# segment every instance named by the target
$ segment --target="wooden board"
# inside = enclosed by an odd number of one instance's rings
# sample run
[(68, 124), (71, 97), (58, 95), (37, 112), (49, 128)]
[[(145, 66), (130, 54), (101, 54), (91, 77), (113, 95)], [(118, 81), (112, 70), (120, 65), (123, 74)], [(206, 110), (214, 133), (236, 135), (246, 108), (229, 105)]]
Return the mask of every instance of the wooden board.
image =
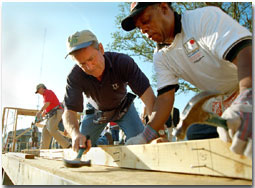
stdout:
[[(173, 142), (153, 144), (122, 146), (104, 146), (92, 148), (87, 154), (82, 156), (82, 160), (92, 160), (92, 164), (103, 165), (136, 169), (160, 171), (193, 174), (209, 175), (214, 176), (237, 178), (252, 180), (252, 161), (244, 156), (242, 156), (232, 153), (229, 149), (229, 144), (225, 143), (219, 139), (205, 139), (207, 140), (202, 140), (178, 142)], [(70, 149), (66, 149), (62, 150), (41, 150), (39, 155), (43, 157), (53, 159), (55, 155), (58, 158), (64, 157), (69, 160), (75, 158), (77, 154)]]
[(71, 168), (66, 168), (61, 160), (51, 160), (35, 157), (34, 160), (25, 159), (15, 156), (9, 156), (5, 154), (2, 157), (2, 165), (5, 171), (15, 185), (252, 185), (252, 181), (228, 178), (213, 177), (209, 176), (191, 175), (175, 173), (138, 170), (128, 169), (116, 167), (111, 167), (95, 165), (91, 167)]
[(5, 155), (10, 156), (15, 156), (25, 159), (34, 159), (34, 155), (32, 154), (21, 153), (13, 152), (9, 152)]

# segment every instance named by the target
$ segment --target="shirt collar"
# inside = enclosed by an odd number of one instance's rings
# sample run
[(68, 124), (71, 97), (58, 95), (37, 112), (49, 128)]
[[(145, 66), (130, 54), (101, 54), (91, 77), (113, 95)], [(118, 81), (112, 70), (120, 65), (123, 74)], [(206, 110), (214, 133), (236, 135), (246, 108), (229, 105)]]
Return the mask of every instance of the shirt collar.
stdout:
[(181, 15), (176, 12), (174, 12), (175, 21), (174, 36), (175, 36), (179, 33), (181, 33)]

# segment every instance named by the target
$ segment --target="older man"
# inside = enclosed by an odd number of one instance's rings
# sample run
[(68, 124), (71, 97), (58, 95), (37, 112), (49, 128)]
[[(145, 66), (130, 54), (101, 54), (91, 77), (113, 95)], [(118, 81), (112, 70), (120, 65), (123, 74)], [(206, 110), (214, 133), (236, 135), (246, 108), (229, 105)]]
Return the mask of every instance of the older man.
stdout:
[[(66, 93), (64, 101), (65, 109), (63, 116), (64, 125), (69, 134), (72, 138), (72, 143), (74, 151), (78, 150), (80, 146), (83, 148), (87, 141), (88, 150), (91, 146), (95, 146), (98, 138), (108, 122), (115, 121), (125, 133), (127, 138), (135, 136), (144, 131), (151, 140), (151, 135), (152, 128), (148, 126), (144, 127), (134, 106), (133, 101), (135, 97), (133, 94), (127, 93), (127, 86), (129, 86), (133, 92), (141, 98), (150, 113), (154, 104), (155, 96), (153, 92), (148, 79), (139, 68), (132, 58), (124, 54), (109, 52), (104, 52), (103, 44), (99, 43), (95, 35), (90, 30), (84, 30), (75, 33), (68, 38), (68, 53), (76, 63), (68, 76), (67, 80)], [(88, 110), (82, 122), (80, 128), (76, 118), (77, 112), (83, 112), (83, 94), (85, 94), (93, 108)], [(89, 135), (91, 139), (86, 141), (86, 135)]]
[[(137, 28), (149, 38), (158, 43), (153, 59), (157, 76), (158, 84), (158, 96), (155, 105), (156, 112), (150, 123), (151, 127), (157, 131), (162, 128), (170, 113), (174, 102), (174, 96), (175, 92), (178, 88), (178, 81), (180, 77), (202, 90), (216, 90), (224, 93), (221, 97), (210, 100), (207, 104), (208, 110), (216, 113), (224, 118), (228, 119), (229, 134), (221, 128), (218, 131), (221, 138), (226, 141), (233, 139), (231, 148), (234, 152), (251, 157), (252, 153), (252, 57), (252, 36), (250, 32), (217, 7), (206, 7), (188, 11), (181, 15), (173, 11), (170, 2), (140, 2), (131, 4), (131, 14), (122, 21), (122, 28), (127, 31)], [(144, 143), (148, 141), (141, 135), (130, 139), (129, 143), (133, 144)]]

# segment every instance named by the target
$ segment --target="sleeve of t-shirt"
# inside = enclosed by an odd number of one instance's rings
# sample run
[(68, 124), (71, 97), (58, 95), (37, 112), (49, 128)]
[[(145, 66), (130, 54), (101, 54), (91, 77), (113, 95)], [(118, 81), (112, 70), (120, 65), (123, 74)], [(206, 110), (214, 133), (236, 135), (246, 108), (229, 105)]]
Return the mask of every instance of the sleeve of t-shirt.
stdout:
[(150, 83), (148, 78), (146, 76), (141, 70), (132, 58), (126, 55), (122, 54), (121, 54), (119, 58), (120, 64), (119, 68), (121, 73), (120, 74), (124, 82), (127, 82), (132, 91), (140, 97), (143, 95), (146, 90), (146, 89), (150, 87)]
[(79, 83), (80, 79), (76, 74), (75, 67), (68, 76), (67, 78), (66, 93), (64, 99), (64, 105), (66, 109), (78, 112), (82, 112), (83, 110), (83, 93), (82, 88)]
[(184, 22), (183, 26), (187, 33), (192, 33), (192, 35), (196, 37), (201, 39), (200, 43), (204, 45), (215, 55), (220, 59), (225, 59), (229, 51), (237, 44), (243, 41), (251, 38), (251, 34), (246, 28), (242, 26), (235, 20), (227, 14), (223, 12), (220, 8), (216, 7), (207, 7), (196, 10), (192, 11), (185, 16), (183, 20)]
[(178, 84), (179, 77), (177, 77), (173, 70), (172, 70), (170, 66), (170, 62), (166, 62), (168, 61), (164, 58), (163, 53), (162, 51), (158, 51), (157, 53), (156, 50), (153, 56), (153, 60), (154, 68), (156, 73), (157, 83), (157, 90), (159, 90), (166, 87), (167, 86), (174, 85)]

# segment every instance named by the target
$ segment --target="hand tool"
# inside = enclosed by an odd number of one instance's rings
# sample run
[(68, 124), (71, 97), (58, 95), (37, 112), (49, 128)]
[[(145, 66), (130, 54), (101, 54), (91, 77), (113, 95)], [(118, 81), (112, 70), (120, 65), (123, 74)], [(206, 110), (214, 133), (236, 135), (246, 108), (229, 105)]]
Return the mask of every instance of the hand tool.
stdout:
[(87, 134), (86, 139), (85, 147), (80, 147), (78, 153), (78, 154), (74, 160), (69, 160), (63, 159), (64, 163), (65, 166), (71, 168), (78, 168), (83, 166), (87, 166), (90, 167), (91, 165), (91, 160), (85, 161), (81, 161), (82, 154), (83, 154), (87, 147), (87, 140), (91, 139), (90, 138), (89, 134), (88, 136)]
[(180, 122), (178, 124), (176, 128), (173, 132), (173, 135), (177, 137), (177, 140), (182, 140), (185, 138), (186, 132), (189, 126), (195, 123), (198, 124), (207, 124), (213, 126), (220, 126), (226, 129), (228, 129), (227, 127), (226, 120), (211, 112), (209, 112), (205, 109), (203, 108), (203, 104), (208, 100), (213, 97), (215, 97), (221, 95), (221, 93), (216, 91), (203, 91), (198, 94), (191, 99), (186, 106), (183, 111), (180, 118)]

